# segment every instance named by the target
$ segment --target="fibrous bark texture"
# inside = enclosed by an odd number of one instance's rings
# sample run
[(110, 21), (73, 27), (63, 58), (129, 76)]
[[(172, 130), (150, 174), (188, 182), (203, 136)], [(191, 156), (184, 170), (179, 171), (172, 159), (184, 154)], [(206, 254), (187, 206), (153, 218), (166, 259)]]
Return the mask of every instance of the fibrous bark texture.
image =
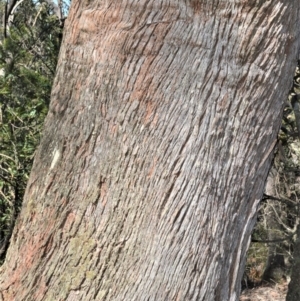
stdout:
[(37, 152), (24, 203), (2, 271), (0, 287), (4, 301), (29, 300), (170, 301), (213, 301), (237, 301), (248, 239), (254, 222), (257, 205), (262, 194), (280, 121), (282, 105), (290, 86), (299, 48), (299, 1), (253, 1), (150, 0), (130, 1), (85, 1), (73, 0), (68, 19), (48, 116), (41, 144)]

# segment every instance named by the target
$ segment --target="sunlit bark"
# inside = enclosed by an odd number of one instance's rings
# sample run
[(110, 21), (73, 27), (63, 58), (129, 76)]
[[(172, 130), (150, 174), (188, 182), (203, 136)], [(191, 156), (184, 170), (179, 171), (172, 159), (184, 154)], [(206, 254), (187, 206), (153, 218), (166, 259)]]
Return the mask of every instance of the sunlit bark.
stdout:
[(42, 143), (36, 155), (21, 215), (15, 230), (5, 264), (2, 269), (0, 290), (5, 301), (20, 300), (38, 300), (177, 301), (195, 300), (212, 301), (237, 300), (249, 236), (254, 222), (257, 206), (262, 194), (280, 122), (282, 105), (290, 86), (299, 45), (299, 1), (168, 1), (162, 0), (144, 1), (73, 1), (68, 20), (52, 95), (51, 107), (46, 122)]

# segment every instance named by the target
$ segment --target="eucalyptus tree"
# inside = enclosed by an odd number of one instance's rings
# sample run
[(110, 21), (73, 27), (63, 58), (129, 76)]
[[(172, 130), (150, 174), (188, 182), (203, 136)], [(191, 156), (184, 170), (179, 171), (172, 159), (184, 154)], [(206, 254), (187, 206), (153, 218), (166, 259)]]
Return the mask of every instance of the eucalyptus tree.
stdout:
[(3, 300), (153, 300), (157, 301), (176, 300), (234, 301), (238, 299), (245, 256), (259, 201), (262, 195), (281, 121), (282, 107), (292, 82), (292, 77), (300, 45), (299, 1), (206, 1), (196, 0), (171, 2), (163, 0), (141, 1), (85, 1), (73, 0), (66, 25), (56, 76), (52, 90), (50, 108), (46, 120), (41, 143), (35, 155), (34, 164), (27, 187), (23, 206), (2, 271), (0, 287)]

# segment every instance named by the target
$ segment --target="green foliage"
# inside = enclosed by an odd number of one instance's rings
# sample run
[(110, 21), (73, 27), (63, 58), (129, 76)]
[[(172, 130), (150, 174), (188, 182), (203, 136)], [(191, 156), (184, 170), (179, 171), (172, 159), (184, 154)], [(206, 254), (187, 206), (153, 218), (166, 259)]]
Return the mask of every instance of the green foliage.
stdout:
[[(54, 13), (52, 7), (45, 1), (24, 0), (17, 8), (7, 30), (7, 37), (3, 38), (3, 28), (1, 28), (2, 35), (0, 45), (0, 259), (4, 258), (15, 220), (20, 210), (26, 184), (32, 164), (34, 151), (39, 141), (43, 122), (47, 112), (50, 99), (51, 86), (55, 72), (62, 34), (61, 22)], [(0, 9), (4, 7), (1, 0)]]
[(266, 264), (268, 255), (268, 248), (266, 244), (260, 243), (255, 243), (255, 242), (250, 245), (247, 256), (247, 260), (246, 264), (245, 271), (244, 285), (248, 287), (256, 286), (256, 285), (260, 284)]

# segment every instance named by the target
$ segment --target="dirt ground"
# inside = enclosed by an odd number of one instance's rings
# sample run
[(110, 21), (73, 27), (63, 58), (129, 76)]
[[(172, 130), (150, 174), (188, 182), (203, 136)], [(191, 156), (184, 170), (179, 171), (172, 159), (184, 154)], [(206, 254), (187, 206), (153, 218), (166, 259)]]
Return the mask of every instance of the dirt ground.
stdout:
[(241, 298), (240, 296), (240, 301), (285, 301), (285, 296), (286, 298), (288, 283), (283, 283), (285, 284), (277, 284), (273, 286), (262, 286), (251, 289), (245, 289), (242, 293)]

